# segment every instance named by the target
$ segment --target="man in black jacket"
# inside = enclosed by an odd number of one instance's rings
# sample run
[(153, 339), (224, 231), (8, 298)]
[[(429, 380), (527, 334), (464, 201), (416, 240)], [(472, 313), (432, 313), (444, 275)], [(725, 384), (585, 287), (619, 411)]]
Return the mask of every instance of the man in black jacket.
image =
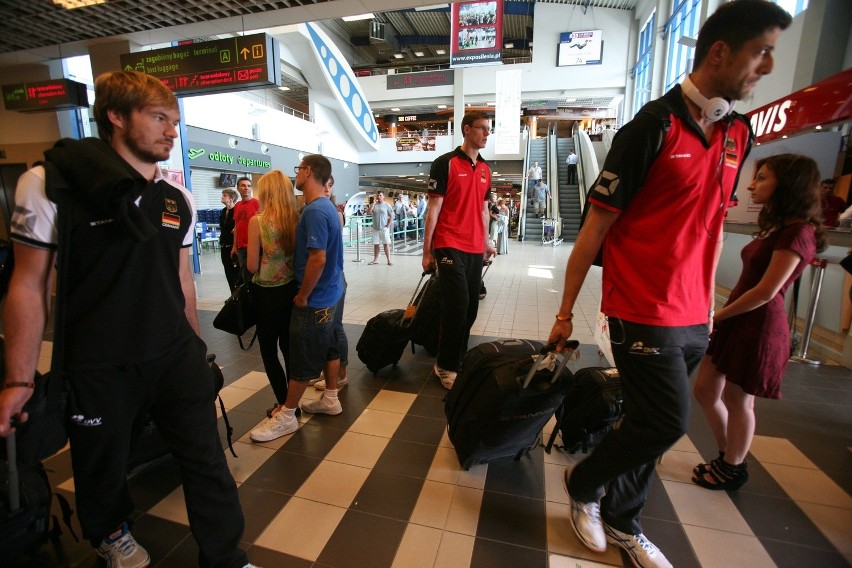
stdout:
[(190, 269), (190, 247), (194, 238), (195, 214), (191, 196), (185, 188), (163, 179), (157, 164), (170, 156), (180, 119), (176, 98), (160, 81), (148, 75), (131, 71), (103, 74), (96, 80), (94, 111), (101, 139), (62, 140), (45, 153), (46, 162), (26, 172), (19, 180), (12, 229), (16, 260), (4, 313), (7, 348), (5, 386), (0, 393), (0, 436), (9, 435), (11, 418), (28, 419), (21, 409), (32, 393), (32, 382), (49, 310), (52, 268), (57, 262), (57, 307), (51, 380), (67, 379), (73, 394), (69, 430), (77, 509), (83, 532), (110, 567), (139, 568), (150, 565), (150, 557), (129, 532), (127, 521), (134, 508), (127, 488), (126, 469), (136, 417), (150, 414), (181, 468), (190, 526), (198, 544), (200, 566), (235, 568), (250, 566), (239, 545), (244, 524), (235, 484), (221, 450), (214, 404), (215, 390), (197, 320), (195, 288)]

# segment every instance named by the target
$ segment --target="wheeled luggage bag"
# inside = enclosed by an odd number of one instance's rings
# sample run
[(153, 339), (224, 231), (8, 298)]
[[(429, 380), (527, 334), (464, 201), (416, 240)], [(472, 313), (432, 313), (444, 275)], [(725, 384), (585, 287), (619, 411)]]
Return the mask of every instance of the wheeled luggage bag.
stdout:
[(356, 351), (359, 358), (374, 375), (385, 366), (396, 365), (399, 361), (411, 337), (411, 323), (419, 309), (419, 304), (424, 294), (420, 292), (424, 278), (430, 273), (424, 272), (406, 309), (395, 309), (382, 312), (368, 320), (367, 324), (356, 346)]
[(548, 454), (554, 444), (557, 433), (561, 435), (564, 450), (569, 453), (580, 451), (585, 452), (599, 444), (621, 417), (623, 400), (622, 385), (618, 371), (613, 367), (590, 367), (578, 370), (574, 376), (574, 383), (557, 412), (557, 426), (553, 431), (546, 447)]
[(465, 470), (477, 464), (510, 459), (519, 460), (537, 444), (542, 429), (561, 404), (573, 380), (573, 374), (564, 366), (578, 345), (576, 341), (568, 341), (566, 352), (555, 358), (557, 362), (554, 372), (544, 366), (555, 359), (546, 353), (540, 342), (512, 339), (483, 343), (469, 350), (465, 356), (461, 371), (445, 400), (449, 437), (454, 446), (461, 465)]

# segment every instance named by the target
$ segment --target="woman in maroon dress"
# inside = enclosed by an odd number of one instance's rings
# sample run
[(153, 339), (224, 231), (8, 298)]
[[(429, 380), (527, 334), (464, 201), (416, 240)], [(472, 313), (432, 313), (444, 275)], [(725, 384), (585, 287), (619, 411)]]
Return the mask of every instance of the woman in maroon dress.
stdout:
[(707, 352), (700, 365), (694, 389), (694, 393), (707, 418), (720, 449), (719, 456), (708, 464), (700, 464), (693, 469), (693, 482), (708, 489), (736, 490), (749, 479), (745, 460), (755, 432), (754, 397), (781, 398), (780, 385), (790, 353), (789, 328), (784, 306), (784, 292), (800, 275), (816, 252), (825, 249), (825, 235), (821, 225), (818, 167), (812, 159), (801, 155), (783, 154), (757, 161), (758, 171), (748, 188), (754, 203), (764, 205), (758, 217), (759, 230), (755, 239), (742, 249), (743, 271), (725, 306), (715, 313), (714, 329)]

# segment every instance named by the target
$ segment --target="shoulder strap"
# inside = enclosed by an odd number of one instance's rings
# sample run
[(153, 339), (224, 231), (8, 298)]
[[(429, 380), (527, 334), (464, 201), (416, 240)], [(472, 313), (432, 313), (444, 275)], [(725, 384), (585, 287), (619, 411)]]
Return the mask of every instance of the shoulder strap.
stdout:
[(670, 115), (671, 117), (672, 110), (665, 98), (661, 97), (644, 105), (639, 112), (653, 116), (660, 121), (660, 135), (655, 154), (659, 155), (665, 142), (666, 136), (672, 125)]

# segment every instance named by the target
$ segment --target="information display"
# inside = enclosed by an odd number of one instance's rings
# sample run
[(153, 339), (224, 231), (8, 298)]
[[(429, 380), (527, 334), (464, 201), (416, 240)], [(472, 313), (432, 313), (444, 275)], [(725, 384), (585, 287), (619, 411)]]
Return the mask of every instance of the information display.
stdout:
[(557, 59), (557, 66), (602, 64), (602, 30), (590, 30), (561, 33)]
[(120, 61), (123, 69), (144, 72), (160, 79), (177, 95), (187, 96), (274, 86), (280, 84), (281, 78), (278, 42), (267, 34), (262, 33), (205, 42), (188, 44), (155, 50), (121, 54)]
[(88, 106), (87, 89), (85, 84), (63, 78), (44, 81), (6, 85), (2, 86), (3, 99), (7, 111), (34, 112), (71, 109)]

